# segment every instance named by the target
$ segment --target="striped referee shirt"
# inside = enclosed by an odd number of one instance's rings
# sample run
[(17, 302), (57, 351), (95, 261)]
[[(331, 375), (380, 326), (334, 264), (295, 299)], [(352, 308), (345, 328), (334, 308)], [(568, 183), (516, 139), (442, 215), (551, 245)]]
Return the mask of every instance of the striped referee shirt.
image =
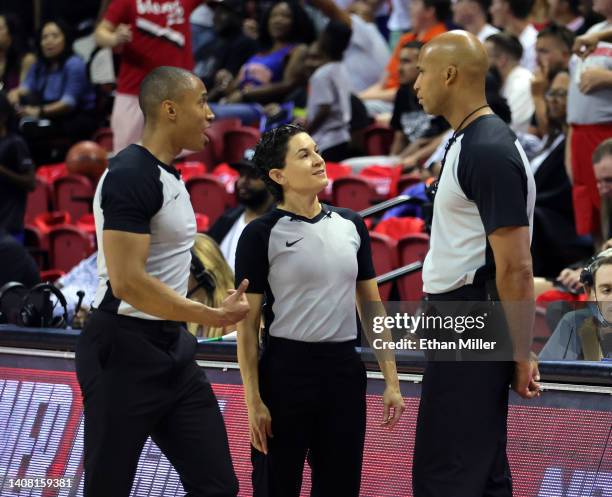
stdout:
[(515, 226), (529, 226), (531, 236), (536, 192), (534, 178), (527, 158), (515, 135), (497, 115), (485, 115), (476, 119), (460, 132), (448, 151), (446, 163), (441, 175), (435, 201), (429, 251), (423, 265), (423, 288), (426, 293), (437, 294), (448, 292), (470, 284), (478, 285), (495, 278), (495, 266), (492, 251), (487, 236), (499, 228)]
[(372, 262), (369, 233), (361, 217), (351, 210), (324, 205), (321, 212), (311, 219), (277, 208), (249, 223), (245, 228), (238, 243), (236, 255), (236, 283), (247, 277), (249, 281), (248, 293), (264, 294), (265, 305), (263, 313), (266, 329), (270, 336), (308, 342), (342, 342), (357, 338), (356, 303), (356, 281), (372, 279), (376, 276)]
[(191, 255), (190, 251), (196, 234), (196, 222), (189, 195), (178, 171), (173, 167), (162, 163), (143, 147), (138, 145), (131, 145), (111, 159), (108, 169), (99, 181), (94, 200), (94, 213), (98, 246), (98, 267), (99, 283), (93, 307), (112, 313), (146, 319), (156, 320), (160, 318), (145, 313), (114, 296), (109, 278), (104, 251), (103, 230), (113, 230), (150, 235), (150, 246), (145, 268), (147, 273), (156, 278), (183, 296), (187, 293)]

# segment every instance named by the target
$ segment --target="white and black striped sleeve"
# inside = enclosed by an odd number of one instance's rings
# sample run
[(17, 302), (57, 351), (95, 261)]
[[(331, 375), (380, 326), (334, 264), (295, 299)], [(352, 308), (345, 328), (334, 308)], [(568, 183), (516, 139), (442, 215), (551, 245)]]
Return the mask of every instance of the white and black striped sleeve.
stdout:
[(109, 171), (104, 179), (100, 200), (100, 204), (104, 217), (104, 230), (113, 230), (144, 234), (150, 234), (150, 220), (161, 208), (163, 204), (163, 187), (160, 181), (157, 168), (151, 170), (145, 169), (141, 171), (132, 167), (115, 167)]
[(244, 228), (237, 245), (235, 261), (235, 283), (237, 288), (240, 283), (245, 278), (249, 280), (249, 285), (246, 293), (264, 294), (268, 283), (269, 264), (268, 255), (268, 248), (270, 233), (270, 227), (260, 219), (256, 219), (250, 223)]
[(525, 169), (520, 153), (516, 147), (505, 146), (497, 144), (479, 144), (476, 146), (464, 147), (461, 152), (457, 172), (459, 183), (467, 198), (476, 203), (486, 234), (489, 235), (499, 228), (517, 226), (530, 226), (526, 207), (527, 203), (528, 185)]

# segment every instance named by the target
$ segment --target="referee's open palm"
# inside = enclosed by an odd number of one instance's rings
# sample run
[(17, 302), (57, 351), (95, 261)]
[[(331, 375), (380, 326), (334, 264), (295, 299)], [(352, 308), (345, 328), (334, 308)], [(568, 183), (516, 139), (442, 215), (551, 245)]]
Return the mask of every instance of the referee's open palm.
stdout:
[(222, 301), (221, 308), (225, 319), (228, 325), (234, 324), (245, 318), (249, 310), (249, 305), (245, 293), (249, 283), (248, 280), (244, 279), (236, 290), (228, 290), (228, 297)]

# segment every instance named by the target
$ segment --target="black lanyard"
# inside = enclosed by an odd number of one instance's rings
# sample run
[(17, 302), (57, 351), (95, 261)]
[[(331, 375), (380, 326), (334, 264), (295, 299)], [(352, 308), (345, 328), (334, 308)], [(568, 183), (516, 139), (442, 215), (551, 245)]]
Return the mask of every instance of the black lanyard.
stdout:
[(426, 194), (431, 202), (433, 202), (439, 186), (440, 179), (442, 175), (444, 168), (448, 152), (455, 141), (456, 141), (458, 134), (462, 129), (463, 124), (473, 115), (479, 111), (489, 106), (490, 105), (486, 104), (476, 109), (468, 114), (461, 122), (447, 143), (445, 147), (444, 154), (441, 163), (441, 169), (439, 174), (436, 180), (432, 182), (430, 186), (426, 190)]

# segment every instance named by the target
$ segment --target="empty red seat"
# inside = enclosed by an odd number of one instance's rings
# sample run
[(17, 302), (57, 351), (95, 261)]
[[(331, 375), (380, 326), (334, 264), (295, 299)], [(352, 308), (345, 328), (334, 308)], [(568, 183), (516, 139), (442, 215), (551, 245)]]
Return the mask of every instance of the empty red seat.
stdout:
[(74, 226), (70, 225), (63, 225), (52, 228), (48, 235), (49, 243), (49, 252), (50, 266), (55, 269), (68, 272), (81, 261), (93, 253), (96, 248), (92, 245), (90, 236), (85, 232)]
[(182, 161), (173, 165), (180, 172), (182, 180), (186, 181), (192, 177), (199, 175), (206, 174), (207, 170), (207, 165), (200, 161)]
[(200, 213), (195, 213), (197, 230), (200, 233), (205, 233), (209, 230), (210, 226), (209, 218), (205, 215)]
[(335, 180), (332, 186), (332, 201), (334, 205), (351, 209), (357, 211), (370, 207), (375, 196), (375, 192), (371, 184), (367, 181), (361, 178), (352, 176), (340, 178)]
[[(399, 265), (404, 266), (415, 262), (424, 260), (429, 248), (429, 235), (422, 233), (408, 234), (398, 241), (398, 247)], [(421, 270), (402, 277), (398, 281), (398, 287), (401, 300), (406, 301), (416, 302), (421, 300), (423, 296), (423, 284)]]
[(228, 206), (228, 195), (224, 186), (221, 182), (214, 177), (209, 175), (201, 175), (190, 178), (186, 183), (186, 187), (190, 195), (193, 208), (196, 213), (204, 214), (208, 217), (211, 224), (215, 222), (218, 217), (221, 216)]
[(90, 213), (90, 208), (93, 202), (94, 188), (90, 180), (86, 177), (81, 175), (71, 174), (57, 178), (52, 184), (53, 198), (55, 209), (57, 210), (69, 212), (73, 220), (78, 220), (84, 215)]
[(49, 270), (44, 270), (40, 272), (40, 278), (41, 282), (51, 282), (53, 283), (60, 278), (66, 274), (66, 272), (58, 269), (47, 269)]
[(48, 183), (42, 179), (37, 177), (36, 180), (36, 185), (34, 190), (28, 194), (26, 204), (25, 223), (29, 223), (33, 222), (35, 217), (38, 215), (49, 211), (51, 198), (50, 189)]
[[(377, 277), (397, 268), (397, 242), (388, 236), (382, 234), (371, 232), (370, 236), (373, 262)], [(379, 286), (379, 292), (382, 300), (389, 300), (392, 288), (392, 281)]]
[(376, 226), (375, 231), (388, 236), (395, 240), (399, 240), (407, 235), (423, 233), (425, 229), (425, 224), (422, 219), (414, 217), (407, 216), (405, 217), (391, 217), (383, 220)]
[[(204, 165), (205, 171), (210, 171), (219, 161), (216, 156), (212, 144), (208, 144), (202, 151), (190, 153), (180, 158), (182, 164), (189, 163), (199, 163)], [(182, 178), (185, 180), (188, 178)]]
[(377, 124), (372, 124), (365, 129), (363, 138), (366, 155), (374, 156), (389, 155), (394, 137), (394, 130), (388, 127)]
[(48, 243), (46, 235), (35, 225), (30, 224), (24, 226), (24, 245), (25, 247), (36, 262), (39, 269), (44, 269), (48, 267)]
[(227, 131), (242, 127), (240, 119), (231, 118), (214, 121), (206, 131), (206, 135), (210, 138), (210, 143), (206, 145), (202, 151), (197, 151), (185, 156), (180, 160), (187, 161), (198, 161), (202, 162), (207, 166), (207, 170), (210, 171), (218, 164), (224, 161), (224, 136)]
[(249, 127), (239, 127), (241, 128), (230, 129), (225, 132), (223, 137), (224, 143), (224, 161), (228, 163), (238, 162), (244, 158), (244, 151), (250, 148), (254, 148), (260, 137), (260, 133), (257, 129)]
[(69, 174), (65, 163), (56, 163), (52, 164), (43, 165), (37, 168), (36, 172), (36, 176), (41, 179), (45, 181), (50, 185), (59, 177)]
[(93, 140), (97, 143), (103, 148), (111, 153), (113, 150), (113, 132), (111, 128), (100, 128), (95, 132), (93, 136)]

